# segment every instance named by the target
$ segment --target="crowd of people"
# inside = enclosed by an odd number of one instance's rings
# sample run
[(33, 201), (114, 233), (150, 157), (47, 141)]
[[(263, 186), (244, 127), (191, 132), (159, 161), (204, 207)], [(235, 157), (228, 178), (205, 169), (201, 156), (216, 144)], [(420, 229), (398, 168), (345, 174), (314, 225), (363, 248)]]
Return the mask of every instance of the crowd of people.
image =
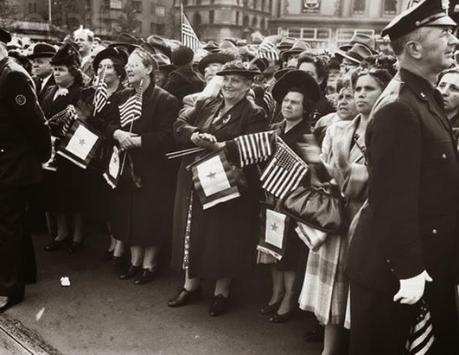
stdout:
[[(41, 42), (22, 49), (12, 45), (10, 33), (0, 30), (0, 311), (24, 300), (24, 285), (36, 277), (26, 207), (44, 215), (50, 239), (45, 251), (66, 250), (74, 255), (82, 252), (91, 220), (103, 224), (108, 236), (106, 255), (122, 280), (131, 280), (140, 286), (156, 279), (164, 246), (171, 245), (171, 267), (185, 276), (181, 290), (168, 301), (168, 307), (183, 307), (202, 296), (201, 279), (216, 281), (208, 315), (221, 316), (230, 309), (232, 280), (242, 277), (252, 264), (269, 264), (272, 281), (271, 295), (260, 302), (260, 311), (273, 323), (287, 322), (298, 309), (314, 313), (317, 325), (307, 336), (310, 341), (323, 340), (323, 354), (397, 354), (408, 353), (455, 354), (459, 353), (456, 301), (459, 278), (458, 188), (459, 70), (454, 21), (446, 15), (441, 1), (422, 1), (396, 18), (382, 31), (390, 40), (392, 50), (377, 48), (374, 37), (359, 33), (336, 51), (314, 49), (301, 40), (272, 35), (257, 45), (229, 37), (219, 43), (209, 41), (197, 52), (179, 42), (154, 35), (141, 39), (125, 34), (112, 44), (98, 40), (90, 29), (80, 28), (58, 45)], [(341, 205), (342, 227), (332, 232), (283, 211), (287, 195), (297, 188), (309, 191), (316, 186), (335, 188)], [(272, 165), (283, 161), (273, 152), (258, 160), (253, 156), (265, 150), (287, 151), (306, 171), (289, 190), (278, 194), (282, 181), (269, 185), (262, 179)], [(282, 216), (282, 240), (277, 244), (270, 239), (280, 226), (269, 222), (270, 216)], [(74, 139), (82, 145), (92, 136), (96, 142), (85, 154), (71, 149)], [(245, 147), (240, 137), (257, 142), (248, 163), (243, 163)], [(412, 329), (421, 318), (427, 325), (417, 333)], [(270, 134), (265, 147), (258, 140), (262, 132)], [(212, 163), (213, 170), (205, 170), (204, 163)], [(325, 208), (320, 219), (330, 219)], [(86, 129), (88, 135), (75, 137)]]

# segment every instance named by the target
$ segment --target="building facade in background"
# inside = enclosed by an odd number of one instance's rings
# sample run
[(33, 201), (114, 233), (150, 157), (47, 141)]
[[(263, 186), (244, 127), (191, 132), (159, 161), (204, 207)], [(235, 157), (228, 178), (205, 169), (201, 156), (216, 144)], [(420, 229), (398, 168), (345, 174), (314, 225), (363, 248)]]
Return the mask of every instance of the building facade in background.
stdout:
[(270, 30), (272, 34), (281, 34), (285, 36), (302, 39), (308, 42), (315, 48), (335, 48), (349, 41), (355, 32), (365, 33), (378, 36), (384, 26), (395, 16), (408, 7), (409, 0), (274, 0), (272, 16), (270, 24)]
[(178, 12), (182, 2), (185, 13), (197, 34), (201, 40), (215, 40), (219, 41), (225, 38), (237, 38), (248, 39), (253, 32), (258, 31), (263, 34), (269, 34), (269, 22), (271, 15), (273, 0), (174, 0), (176, 9)]

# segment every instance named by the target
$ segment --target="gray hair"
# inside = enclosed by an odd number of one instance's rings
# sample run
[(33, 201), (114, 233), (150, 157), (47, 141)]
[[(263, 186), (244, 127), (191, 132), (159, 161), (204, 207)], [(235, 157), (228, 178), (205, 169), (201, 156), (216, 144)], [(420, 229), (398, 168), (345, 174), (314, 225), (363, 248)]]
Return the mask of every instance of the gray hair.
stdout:
[(424, 28), (420, 27), (413, 31), (396, 39), (391, 41), (391, 46), (396, 56), (400, 56), (402, 53), (407, 43), (411, 41), (422, 41), (424, 38), (425, 33)]

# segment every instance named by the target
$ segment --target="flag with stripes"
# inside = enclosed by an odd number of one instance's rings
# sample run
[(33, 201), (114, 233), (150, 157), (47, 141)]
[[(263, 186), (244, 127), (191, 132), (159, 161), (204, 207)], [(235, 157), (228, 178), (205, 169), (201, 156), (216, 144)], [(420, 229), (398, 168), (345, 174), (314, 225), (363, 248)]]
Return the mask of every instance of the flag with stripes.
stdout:
[(142, 95), (143, 97), (142, 83), (139, 89), (136, 94), (132, 96), (127, 100), (123, 104), (119, 105), (119, 110), (121, 127), (124, 127), (131, 123), (140, 118), (142, 111)]
[(416, 318), (415, 323), (411, 328), (409, 337), (407, 341), (406, 346), (407, 354), (412, 355), (423, 355), (427, 353), (431, 347), (435, 339), (433, 332), (431, 314), (427, 304), (424, 300), (420, 300), (419, 312)]
[(273, 147), (275, 134), (274, 131), (267, 131), (265, 132), (261, 132), (250, 134), (240, 136), (234, 139), (237, 146), (240, 160), (240, 166), (242, 167), (262, 162), (268, 160), (273, 153)]
[(182, 11), (182, 22), (181, 35), (182, 43), (186, 46), (190, 48), (195, 52), (202, 47), (198, 37), (192, 27), (188, 19), (184, 13)]
[(265, 58), (271, 61), (278, 61), (279, 59), (279, 55), (278, 50), (275, 44), (269, 41), (263, 41), (259, 46), (257, 52), (257, 54), (259, 58)]
[(101, 74), (98, 80), (94, 97), (94, 114), (100, 112), (106, 104), (108, 100), (108, 87), (106, 82), (105, 81), (105, 69), (104, 69)]
[(262, 186), (266, 191), (279, 198), (283, 198), (287, 193), (297, 188), (308, 171), (308, 166), (297, 154), (293, 152), (281, 138), (277, 137), (276, 147), (277, 149), (272, 159), (261, 175), (260, 179), (262, 183)]

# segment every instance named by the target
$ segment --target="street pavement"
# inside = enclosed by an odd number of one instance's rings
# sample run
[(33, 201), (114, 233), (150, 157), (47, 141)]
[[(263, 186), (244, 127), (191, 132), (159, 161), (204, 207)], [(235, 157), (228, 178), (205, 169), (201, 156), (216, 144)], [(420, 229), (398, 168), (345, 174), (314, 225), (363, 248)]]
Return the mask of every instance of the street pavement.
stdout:
[[(235, 282), (232, 288), (232, 306), (228, 314), (213, 318), (207, 314), (212, 287), (212, 283), (204, 283), (204, 298), (195, 304), (176, 309), (167, 307), (167, 300), (177, 292), (181, 285), (181, 276), (165, 268), (155, 281), (144, 285), (134, 285), (130, 280), (119, 280), (110, 262), (101, 260), (104, 248), (108, 242), (108, 237), (102, 234), (91, 236), (86, 242), (86, 248), (78, 255), (69, 255), (66, 251), (44, 252), (42, 247), (50, 240), (43, 234), (34, 237), (38, 267), (38, 282), (26, 289), (26, 301), (4, 312), (6, 319), (19, 323), (46, 343), (51, 353), (74, 354), (161, 354), (169, 355), (182, 354), (290, 354), (319, 355), (322, 344), (306, 343), (302, 337), (312, 327), (313, 319), (310, 314), (299, 311), (291, 321), (283, 324), (272, 324), (258, 311), (269, 293), (269, 267), (257, 266), (246, 275), (245, 279)], [(62, 288), (60, 280), (64, 275), (69, 277), (71, 286)], [(1, 347), (5, 342), (0, 333), (0, 354), (12, 353)]]

